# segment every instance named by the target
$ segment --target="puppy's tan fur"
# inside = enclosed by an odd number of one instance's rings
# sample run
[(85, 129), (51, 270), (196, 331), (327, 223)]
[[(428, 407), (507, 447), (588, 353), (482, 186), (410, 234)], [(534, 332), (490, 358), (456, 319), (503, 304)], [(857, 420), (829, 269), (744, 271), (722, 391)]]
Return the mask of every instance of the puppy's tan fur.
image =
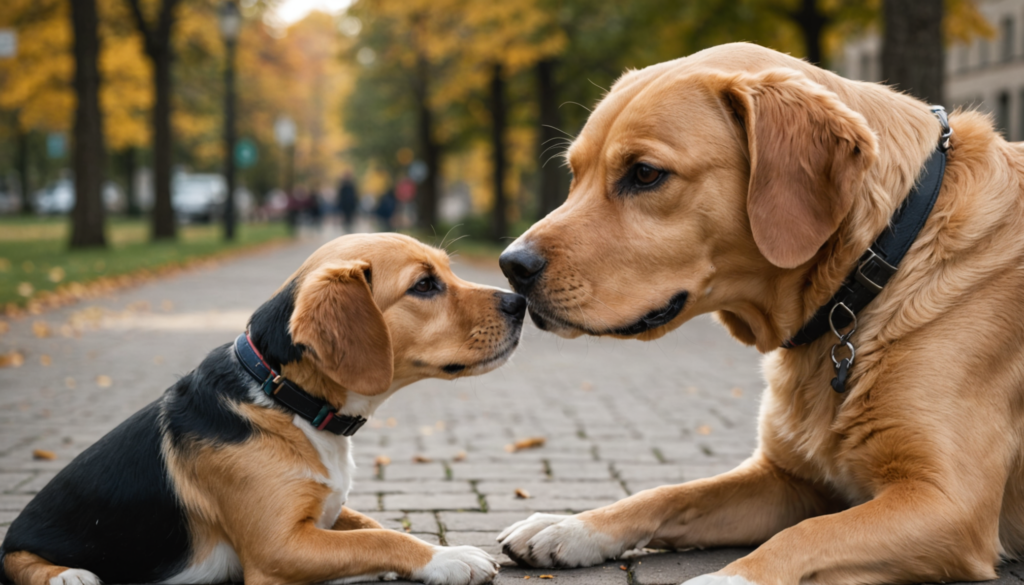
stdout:
[[(500, 365), (517, 344), (519, 331), (500, 314), (497, 289), (462, 281), (451, 272), (447, 254), (404, 236), (380, 234), (339, 238), (316, 251), (288, 281), (297, 283), (290, 329), (292, 340), (308, 348), (299, 361), (284, 364), (282, 373), (310, 393), (331, 403), (339, 413), (368, 416), (381, 401), (403, 386), (428, 377), (452, 378), (483, 373)], [(192, 563), (201, 565), (220, 543), (226, 543), (238, 554), (247, 584), (315, 583), (359, 576), (372, 580), (384, 575), (439, 583), (457, 580), (444, 571), (423, 572), (437, 554), (437, 548), (408, 534), (383, 529), (376, 521), (344, 507), (334, 522), (321, 523), (330, 489), (327, 464), (291, 412), (250, 403), (237, 403), (234, 409), (256, 429), (253, 437), (238, 444), (208, 444), (198, 441), (177, 448), (165, 434), (163, 454), (174, 488), (188, 515), (194, 553)], [(54, 565), (27, 551), (8, 553), (4, 567), (17, 585), (44, 585), (69, 568)], [(446, 288), (428, 301), (407, 293), (420, 279), (432, 275)], [(490, 573), (470, 575), (468, 564), (459, 583), (481, 583), (494, 574), (497, 565), (485, 567)], [(457, 374), (446, 373), (442, 368), (452, 363), (467, 366)]]
[[(940, 126), (925, 104), (880, 85), (851, 81), (779, 53), (751, 45), (727, 45), (625, 75), (605, 97), (567, 153), (574, 177), (567, 203), (532, 228), (513, 246), (530, 246), (549, 260), (540, 282), (529, 295), (532, 308), (560, 335), (602, 334), (634, 322), (682, 290), (691, 295), (683, 312), (667, 325), (638, 336), (653, 340), (698, 314), (713, 312), (736, 338), (764, 352), (767, 383), (759, 423), (760, 447), (740, 468), (715, 478), (645, 491), (610, 506), (573, 517), (584, 529), (546, 518), (520, 523), (502, 535), (506, 548), (527, 562), (540, 565), (586, 564), (644, 543), (680, 548), (731, 545), (761, 545), (755, 552), (723, 570), (757, 584), (918, 582), (991, 579), (1001, 556), (1024, 553), (1024, 327), (1020, 316), (1024, 307), (1024, 150), (995, 134), (989, 118), (969, 111), (951, 116), (954, 133), (942, 190), (932, 214), (891, 282), (858, 317), (856, 362), (845, 395), (832, 391), (831, 334), (797, 350), (776, 349), (828, 300), (907, 195), (938, 140)], [(639, 161), (670, 172), (655, 191), (620, 194), (618, 181)], [(569, 546), (536, 553), (546, 530), (585, 541), (601, 554), (573, 555)]]

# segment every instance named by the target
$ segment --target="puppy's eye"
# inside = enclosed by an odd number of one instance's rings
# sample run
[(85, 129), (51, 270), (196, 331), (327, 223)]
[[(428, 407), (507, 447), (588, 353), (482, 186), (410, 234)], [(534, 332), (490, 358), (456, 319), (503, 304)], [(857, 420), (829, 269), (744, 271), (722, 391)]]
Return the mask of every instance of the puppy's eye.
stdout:
[(409, 293), (420, 296), (430, 296), (442, 290), (443, 286), (439, 283), (435, 277), (429, 276), (431, 277), (425, 277), (416, 282), (409, 290)]
[(648, 187), (653, 185), (660, 180), (664, 172), (645, 164), (639, 164), (634, 167), (633, 173), (633, 181), (635, 186), (640, 187)]

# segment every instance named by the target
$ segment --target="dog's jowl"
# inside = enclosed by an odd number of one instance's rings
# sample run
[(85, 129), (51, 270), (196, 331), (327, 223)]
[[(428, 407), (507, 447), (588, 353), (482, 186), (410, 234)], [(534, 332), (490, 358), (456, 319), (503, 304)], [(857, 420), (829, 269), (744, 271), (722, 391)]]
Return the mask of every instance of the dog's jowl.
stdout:
[(453, 378), (482, 374), (501, 366), (517, 347), (526, 307), (525, 299), (517, 294), (462, 281), (451, 272), (446, 254), (402, 235), (350, 235), (328, 243), (313, 254), (251, 318), (248, 329), (231, 342), (213, 350), (198, 367), (71, 462), (28, 505), (10, 527), (0, 551), (3, 582), (19, 585), (97, 585), (101, 583), (219, 583), (243, 580), (249, 584), (310, 583), (404, 578), (439, 585), (474, 585), (490, 581), (498, 570), (494, 558), (474, 547), (439, 547), (389, 529), (345, 506), (354, 470), (349, 439), (383, 401), (405, 385), (427, 378)]

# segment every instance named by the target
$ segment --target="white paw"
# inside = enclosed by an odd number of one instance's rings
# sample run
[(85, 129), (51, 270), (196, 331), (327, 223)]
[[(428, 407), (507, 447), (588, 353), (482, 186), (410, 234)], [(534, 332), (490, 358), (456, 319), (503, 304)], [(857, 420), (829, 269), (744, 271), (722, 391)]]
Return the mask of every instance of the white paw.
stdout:
[(94, 574), (88, 571), (81, 569), (68, 569), (49, 580), (49, 585), (102, 585), (101, 580)]
[(493, 557), (479, 548), (471, 546), (463, 546), (447, 547), (435, 546), (433, 556), (430, 562), (421, 569), (413, 573), (412, 578), (417, 581), (421, 581), (429, 585), (479, 585), (490, 582), (497, 574), (499, 566)]
[(756, 584), (738, 575), (729, 576), (725, 575), (709, 574), (705, 574), (689, 580), (681, 585), (756, 585)]
[(538, 567), (553, 567), (568, 568), (594, 565), (618, 556), (628, 548), (633, 547), (617, 541), (608, 535), (595, 531), (577, 517), (537, 513), (505, 530), (498, 538), (506, 554), (518, 563)]

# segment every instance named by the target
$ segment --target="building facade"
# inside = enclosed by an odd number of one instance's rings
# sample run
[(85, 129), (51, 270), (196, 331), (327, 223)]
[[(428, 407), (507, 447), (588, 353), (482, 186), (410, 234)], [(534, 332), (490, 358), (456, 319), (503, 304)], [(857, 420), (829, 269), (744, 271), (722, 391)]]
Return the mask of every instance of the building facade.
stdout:
[[(945, 107), (949, 110), (960, 107), (977, 109), (991, 114), (997, 126), (1009, 140), (1018, 141), (1024, 140), (1024, 0), (979, 0), (978, 9), (986, 17), (996, 31), (994, 39), (975, 39), (971, 44), (956, 43), (947, 48), (945, 58), (946, 77), (945, 86)], [(881, 66), (881, 37), (873, 34), (846, 44), (837, 66), (837, 72), (849, 78), (868, 81), (882, 81)]]

